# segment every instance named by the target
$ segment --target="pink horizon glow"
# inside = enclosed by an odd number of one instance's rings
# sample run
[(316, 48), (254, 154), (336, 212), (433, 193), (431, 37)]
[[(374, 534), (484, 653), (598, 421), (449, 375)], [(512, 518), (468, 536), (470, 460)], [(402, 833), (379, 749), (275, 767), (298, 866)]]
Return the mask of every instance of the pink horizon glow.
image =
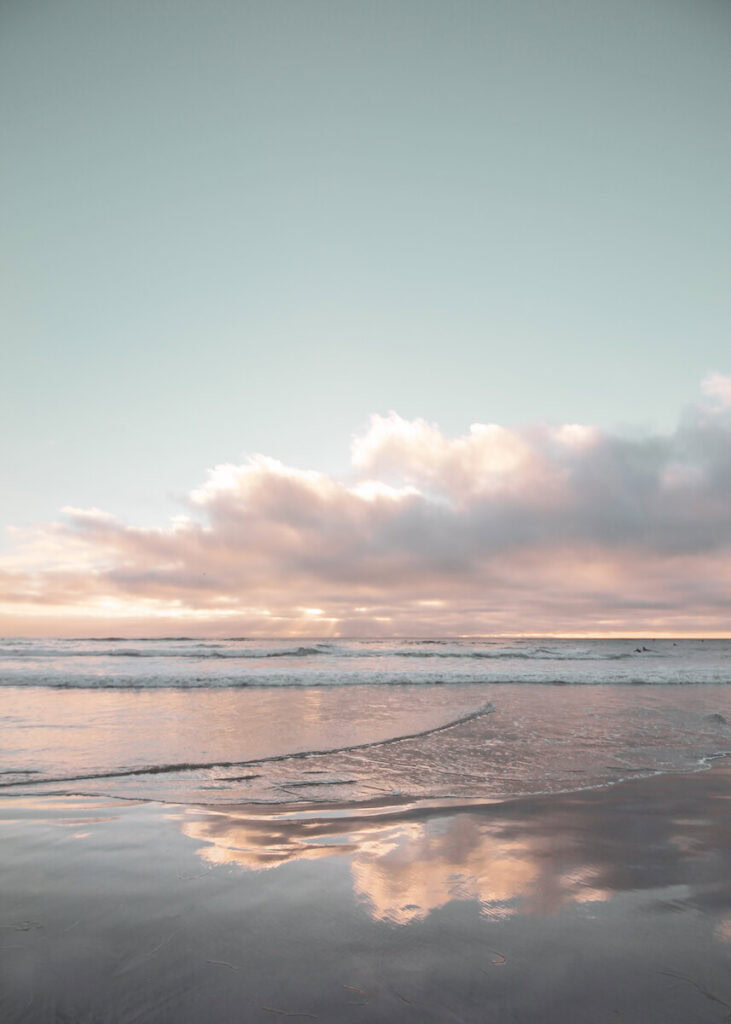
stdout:
[(510, 636), (729, 636), (731, 600), (731, 378), (712, 373), (701, 385), (706, 398), (687, 408), (673, 433), (628, 439), (581, 424), (511, 428), (475, 423), (465, 435), (451, 439), (426, 421), (374, 415), (366, 432), (353, 440), (351, 470), (346, 479), (289, 467), (263, 455), (213, 468), (165, 529), (136, 528), (99, 509), (64, 508), (63, 519), (28, 530), (10, 529), (13, 551), (0, 559), (0, 632), (6, 635), (347, 636), (499, 635)]

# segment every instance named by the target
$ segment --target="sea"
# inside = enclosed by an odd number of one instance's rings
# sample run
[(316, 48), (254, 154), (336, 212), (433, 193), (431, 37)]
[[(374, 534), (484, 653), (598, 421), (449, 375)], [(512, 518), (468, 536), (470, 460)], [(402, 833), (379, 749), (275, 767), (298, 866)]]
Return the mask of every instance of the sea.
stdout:
[(702, 770), (731, 751), (731, 640), (641, 639), (309, 639), (295, 640), (158, 638), (124, 639), (110, 637), (92, 640), (0, 639), (0, 794), (7, 796), (92, 796), (206, 805), (256, 804), (296, 808), (408, 801), (461, 804), (606, 786), (641, 776)]

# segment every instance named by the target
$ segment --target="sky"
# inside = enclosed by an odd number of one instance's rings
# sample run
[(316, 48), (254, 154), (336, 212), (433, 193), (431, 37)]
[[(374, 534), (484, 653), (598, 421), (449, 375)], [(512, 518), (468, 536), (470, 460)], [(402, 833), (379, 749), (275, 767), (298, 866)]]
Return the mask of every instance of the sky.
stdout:
[(0, 249), (0, 479), (0, 631), (7, 634), (157, 633), (278, 634), (729, 632), (728, 424), (731, 119), (730, 6), (718, 0), (528, 0), (464, 2), (132, 2), (27, 0), (0, 5), (0, 188), (5, 201)]

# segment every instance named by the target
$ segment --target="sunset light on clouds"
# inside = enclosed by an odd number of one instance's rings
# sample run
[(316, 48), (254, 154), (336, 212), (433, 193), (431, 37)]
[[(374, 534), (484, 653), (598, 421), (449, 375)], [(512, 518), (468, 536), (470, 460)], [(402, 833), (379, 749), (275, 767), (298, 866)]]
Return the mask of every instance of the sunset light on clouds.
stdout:
[(7, 208), (2, 303), (6, 357), (1, 380), (0, 628), (6, 635), (195, 636), (727, 633), (731, 384), (728, 362), (728, 13), (722, 5), (666, 4), (467, 4), (456, 13), (444, 4), (219, 3), (132, 6), (71, 0), (65, 5), (10, 5), (0, 40), (0, 95), (8, 99), (6, 154), (0, 173)]
[(711, 372), (701, 384), (702, 397), (686, 407), (672, 433), (623, 436), (583, 424), (506, 426), (476, 422), (461, 436), (451, 437), (426, 420), (377, 415), (352, 440), (350, 470), (341, 476), (294, 467), (262, 454), (212, 468), (181, 502), (180, 510), (165, 527), (132, 526), (108, 509), (65, 507), (57, 521), (9, 530), (9, 548), (0, 561), (2, 632), (13, 635), (371, 636), (508, 634), (669, 635), (727, 633), (731, 586), (731, 377)]

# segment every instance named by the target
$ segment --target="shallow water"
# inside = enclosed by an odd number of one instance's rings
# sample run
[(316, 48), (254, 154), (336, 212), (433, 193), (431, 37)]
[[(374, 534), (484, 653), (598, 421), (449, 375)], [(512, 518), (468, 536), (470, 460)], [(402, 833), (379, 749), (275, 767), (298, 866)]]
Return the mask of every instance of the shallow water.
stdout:
[(434, 800), (492, 799), (605, 785), (636, 775), (694, 770), (731, 747), (731, 687), (702, 685), (635, 687), (613, 685), (555, 687), (519, 684), (330, 687), (190, 690), (166, 689), (141, 690), (4, 688), (0, 729), (0, 789), (8, 795), (36, 792), (107, 795), (178, 802), (317, 803), (338, 801), (347, 804), (394, 796)]

